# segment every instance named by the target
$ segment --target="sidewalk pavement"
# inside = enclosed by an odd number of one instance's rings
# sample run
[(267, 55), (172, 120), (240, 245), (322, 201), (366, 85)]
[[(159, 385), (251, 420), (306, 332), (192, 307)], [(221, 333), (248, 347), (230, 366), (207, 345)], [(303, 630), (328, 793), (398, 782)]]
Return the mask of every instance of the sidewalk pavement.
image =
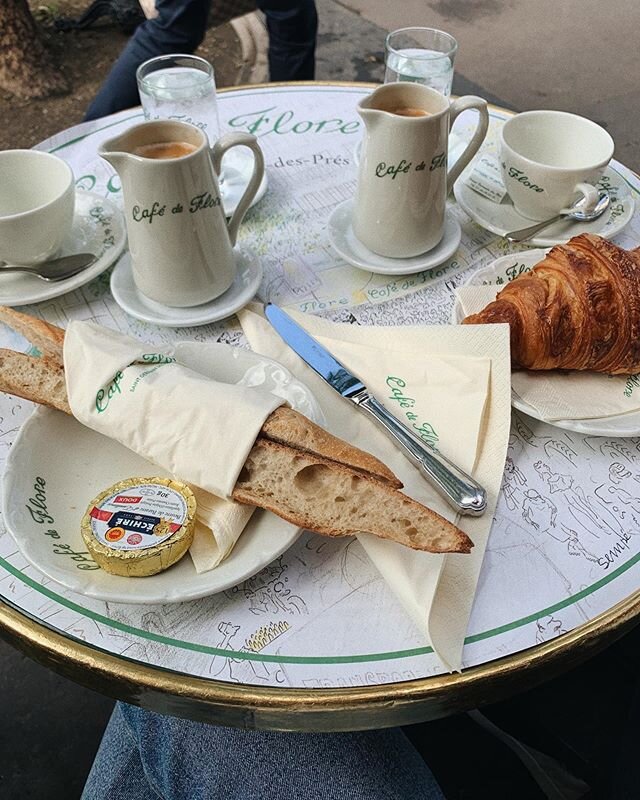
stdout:
[[(637, 49), (631, 32), (640, 26), (640, 4), (633, 0), (618, 0), (609, 4), (594, 0), (535, 0), (511, 0), (507, 3), (496, 0), (409, 0), (393, 3), (383, 0), (316, 0), (319, 16), (316, 78), (320, 80), (382, 81), (384, 40), (387, 31), (415, 24), (445, 29), (459, 40), (454, 87), (454, 94), (477, 94), (494, 103), (515, 110), (542, 108), (560, 109), (586, 116), (607, 128), (616, 142), (616, 158), (631, 168), (640, 170), (640, 96)], [(256, 12), (232, 22), (245, 61), (233, 84), (267, 81), (266, 51), (269, 40)]]

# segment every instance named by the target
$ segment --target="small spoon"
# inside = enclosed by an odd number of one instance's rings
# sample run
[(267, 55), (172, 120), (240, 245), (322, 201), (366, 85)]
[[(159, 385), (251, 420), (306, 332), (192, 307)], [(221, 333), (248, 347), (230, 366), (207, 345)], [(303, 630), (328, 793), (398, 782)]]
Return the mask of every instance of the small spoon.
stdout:
[(34, 275), (43, 280), (52, 282), (67, 279), (81, 272), (97, 261), (97, 256), (92, 253), (79, 253), (46, 261), (33, 265), (25, 265), (9, 264), (5, 262), (0, 262), (0, 274), (7, 272), (23, 272)]
[(594, 220), (602, 215), (608, 208), (610, 204), (610, 197), (608, 193), (604, 192), (600, 192), (598, 200), (595, 206), (589, 211), (584, 211), (580, 209), (584, 202), (584, 198), (582, 198), (571, 207), (562, 211), (554, 217), (526, 228), (518, 230), (505, 234), (505, 238), (510, 242), (515, 243), (519, 243), (528, 240), (537, 233), (558, 220), (565, 218), (582, 222), (586, 222)]

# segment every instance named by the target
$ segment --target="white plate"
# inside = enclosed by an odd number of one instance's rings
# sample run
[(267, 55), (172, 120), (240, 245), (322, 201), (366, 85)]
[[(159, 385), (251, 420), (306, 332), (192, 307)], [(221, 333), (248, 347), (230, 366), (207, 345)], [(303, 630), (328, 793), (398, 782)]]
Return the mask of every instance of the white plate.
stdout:
[[(501, 257), (476, 272), (466, 281), (465, 285), (496, 285), (496, 292), (519, 275), (529, 271), (544, 258), (548, 250), (542, 249), (535, 249)], [(631, 412), (602, 418), (582, 419), (563, 419), (545, 422), (551, 425), (580, 433), (597, 436), (632, 437), (640, 436), (640, 412)], [(516, 393), (512, 391), (512, 405), (533, 418), (544, 421), (536, 409), (528, 404)], [(460, 324), (464, 316), (460, 303), (456, 296), (451, 318), (452, 324)], [(602, 381), (609, 380), (603, 374)]]
[[(561, 221), (553, 224), (528, 241), (527, 245), (539, 247), (548, 247), (566, 242), (572, 237), (582, 233), (590, 233), (599, 235), (605, 238), (611, 238), (622, 230), (630, 220), (634, 211), (634, 201), (626, 181), (613, 167), (608, 166), (598, 185), (601, 189), (606, 189), (611, 197), (611, 207), (602, 217), (589, 223)], [(531, 226), (535, 222), (523, 216), (516, 211), (508, 195), (500, 203), (496, 203), (482, 196), (469, 187), (465, 180), (465, 176), (473, 166), (473, 162), (454, 185), (454, 195), (457, 202), (470, 217), (484, 228), (500, 236), (504, 236), (509, 232)]]
[(447, 208), (443, 238), (438, 245), (430, 251), (411, 258), (389, 258), (374, 253), (363, 245), (354, 234), (351, 222), (353, 206), (353, 200), (348, 200), (337, 206), (332, 213), (328, 222), (328, 236), (331, 244), (336, 251), (347, 263), (372, 273), (386, 275), (408, 275), (427, 270), (437, 266), (452, 258), (458, 248), (461, 238), (461, 228), (451, 211)]
[[(80, 520), (89, 502), (102, 490), (117, 481), (134, 476), (151, 476), (167, 474), (118, 443), (90, 430), (68, 415), (39, 406), (23, 426), (10, 451), (3, 479), (3, 513), (5, 524), (23, 555), (32, 565), (54, 581), (78, 593), (107, 601), (127, 603), (167, 603), (197, 599), (229, 588), (255, 574), (285, 551), (297, 538), (300, 529), (268, 512), (259, 511), (254, 514), (231, 554), (221, 565), (209, 572), (197, 574), (188, 554), (168, 570), (153, 576), (138, 578), (114, 576), (100, 569), (81, 569), (87, 562), (74, 559), (72, 553), (87, 553), (80, 532)], [(207, 374), (207, 363), (218, 380), (261, 387), (289, 400), (291, 405), (320, 424), (324, 423), (322, 412), (310, 391), (279, 364), (249, 351), (224, 344), (179, 343), (176, 348), (182, 362)], [(50, 531), (58, 532), (60, 539), (52, 538)], [(45, 505), (47, 517), (39, 516)], [(38, 495), (37, 481), (42, 484)]]
[(115, 300), (125, 312), (140, 320), (164, 327), (190, 327), (214, 322), (229, 317), (245, 306), (255, 295), (260, 285), (263, 274), (262, 266), (254, 254), (247, 250), (233, 250), (236, 263), (236, 276), (232, 285), (223, 295), (209, 302), (195, 307), (183, 308), (168, 307), (149, 299), (139, 292), (133, 278), (130, 253), (126, 253), (118, 263), (111, 276), (111, 291)]
[(53, 282), (46, 282), (32, 275), (22, 273), (0, 274), (0, 304), (11, 306), (31, 304), (57, 297), (80, 287), (99, 275), (111, 265), (123, 251), (126, 240), (125, 222), (121, 211), (110, 201), (92, 192), (77, 189), (75, 199), (75, 214), (72, 230), (66, 238), (61, 249), (57, 255), (63, 256), (81, 252), (92, 252), (98, 256), (97, 261), (84, 271), (63, 281)]
[[(231, 216), (236, 209), (251, 177), (253, 166), (253, 156), (248, 149), (241, 147), (235, 147), (226, 153), (222, 160), (223, 180), (220, 186), (220, 191), (222, 203), (226, 216)], [(261, 200), (267, 189), (267, 176), (266, 169), (255, 196), (249, 207), (251, 207)]]

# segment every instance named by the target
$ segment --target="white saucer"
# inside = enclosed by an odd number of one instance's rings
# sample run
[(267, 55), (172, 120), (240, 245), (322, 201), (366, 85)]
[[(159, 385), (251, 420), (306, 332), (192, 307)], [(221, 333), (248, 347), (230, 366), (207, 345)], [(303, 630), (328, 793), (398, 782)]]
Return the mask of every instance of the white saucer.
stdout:
[(57, 255), (63, 256), (81, 252), (91, 252), (99, 256), (95, 263), (80, 273), (63, 281), (47, 282), (26, 273), (0, 273), (0, 304), (8, 306), (17, 306), (35, 303), (57, 297), (80, 287), (99, 275), (115, 261), (124, 248), (126, 240), (126, 231), (124, 218), (120, 210), (108, 200), (92, 192), (77, 189), (75, 199), (75, 214), (72, 230), (65, 239), (62, 247)]
[(214, 322), (230, 316), (245, 306), (255, 295), (260, 285), (263, 274), (262, 266), (254, 254), (247, 250), (234, 250), (236, 266), (236, 277), (231, 287), (221, 296), (209, 302), (198, 306), (186, 308), (168, 307), (149, 299), (140, 293), (134, 282), (130, 254), (126, 253), (116, 266), (111, 276), (111, 291), (115, 300), (124, 311), (137, 319), (163, 327), (185, 327), (196, 326)]
[(446, 212), (444, 234), (439, 244), (432, 250), (414, 257), (394, 259), (376, 254), (364, 246), (355, 235), (351, 224), (353, 200), (348, 200), (337, 206), (329, 218), (327, 231), (331, 245), (346, 262), (366, 271), (383, 275), (406, 275), (421, 272), (437, 266), (451, 258), (457, 250), (461, 239), (461, 227), (448, 208)]
[[(163, 471), (119, 443), (93, 431), (70, 416), (45, 407), (38, 407), (22, 427), (11, 449), (2, 478), (4, 523), (24, 557), (43, 574), (74, 592), (111, 602), (142, 604), (164, 604), (198, 599), (230, 588), (254, 575), (288, 549), (298, 537), (300, 529), (269, 512), (258, 510), (252, 517), (229, 556), (214, 570), (197, 574), (189, 554), (168, 570), (150, 577), (125, 577), (108, 574), (101, 569), (83, 569), (79, 556), (87, 553), (80, 531), (80, 519), (92, 497), (115, 482), (134, 475), (167, 475)], [(175, 349), (181, 363), (207, 376), (226, 383), (258, 387), (285, 399), (296, 409), (321, 425), (326, 424), (322, 410), (309, 389), (277, 362), (241, 348), (210, 342), (180, 342)], [(29, 512), (36, 474), (46, 497), (48, 512), (55, 521), (58, 539), (43, 534), (41, 519)]]
[[(611, 208), (602, 217), (589, 223), (562, 221), (552, 224), (538, 235), (527, 241), (527, 245), (539, 247), (549, 247), (560, 244), (581, 233), (590, 233), (599, 235), (605, 238), (611, 238), (622, 230), (633, 216), (634, 208), (634, 201), (626, 181), (613, 167), (609, 166), (598, 184), (599, 188), (607, 190), (611, 197)], [(501, 203), (496, 203), (482, 196), (469, 187), (465, 180), (465, 176), (470, 168), (468, 167), (460, 178), (454, 185), (454, 195), (457, 202), (470, 217), (484, 228), (500, 236), (519, 229), (533, 225), (534, 221), (523, 216), (515, 209), (508, 194)]]
[[(534, 249), (503, 256), (473, 273), (464, 285), (469, 286), (495, 286), (495, 294), (508, 283), (520, 275), (529, 271), (544, 258), (548, 251), (544, 249)], [(633, 411), (623, 414), (583, 419), (560, 419), (546, 422), (556, 427), (592, 436), (636, 437), (640, 435), (640, 412)], [(535, 407), (530, 405), (514, 391), (512, 391), (512, 406), (534, 418), (545, 422)], [(451, 324), (460, 324), (464, 316), (461, 304), (457, 296), (454, 302), (451, 319)], [(603, 383), (609, 382), (609, 377), (605, 375), (599, 376)], [(488, 291), (486, 302), (490, 302), (493, 298)]]
[[(253, 166), (253, 155), (248, 149), (241, 147), (235, 147), (226, 153), (222, 160), (223, 175), (224, 179), (220, 185), (220, 193), (223, 207), (227, 218), (233, 214), (251, 177)], [(256, 194), (250, 206), (251, 207), (261, 200), (267, 189), (267, 176), (266, 169)]]

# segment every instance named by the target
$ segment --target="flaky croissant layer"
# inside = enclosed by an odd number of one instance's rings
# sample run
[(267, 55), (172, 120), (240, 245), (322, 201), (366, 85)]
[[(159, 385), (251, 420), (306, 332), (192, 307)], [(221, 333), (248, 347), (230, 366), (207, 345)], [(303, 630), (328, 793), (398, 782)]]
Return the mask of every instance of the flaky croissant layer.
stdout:
[(535, 370), (563, 369), (570, 370), (589, 370), (611, 374), (632, 374), (640, 371), (640, 249), (627, 251), (600, 237), (589, 234), (582, 234), (571, 239), (567, 244), (554, 247), (534, 269), (510, 282), (485, 309), (464, 319), (462, 324), (510, 323), (512, 367)]

